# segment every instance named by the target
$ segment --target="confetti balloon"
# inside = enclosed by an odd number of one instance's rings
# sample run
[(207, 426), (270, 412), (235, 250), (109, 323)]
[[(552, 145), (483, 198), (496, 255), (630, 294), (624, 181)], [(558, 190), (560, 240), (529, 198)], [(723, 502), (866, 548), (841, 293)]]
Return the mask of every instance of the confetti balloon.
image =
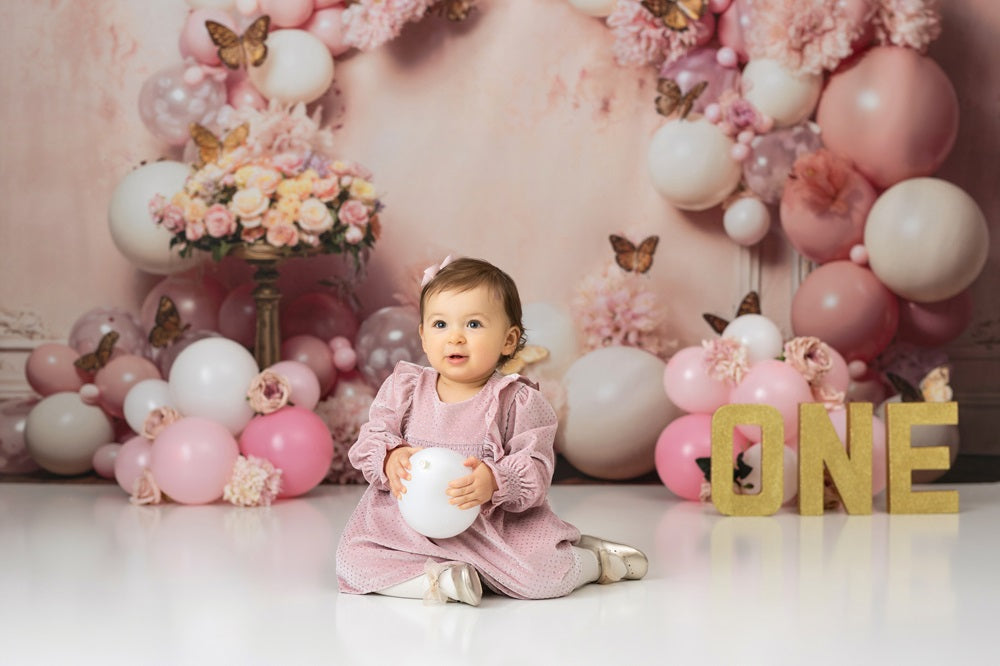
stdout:
[(750, 154), (743, 164), (743, 178), (748, 188), (760, 197), (763, 202), (774, 205), (780, 201), (788, 177), (797, 158), (803, 155), (814, 152), (822, 146), (818, 128), (811, 122), (793, 127), (775, 130), (765, 135), (756, 137), (751, 144)]
[(161, 70), (153, 74), (143, 85), (139, 94), (139, 110), (141, 119), (149, 131), (158, 138), (174, 146), (183, 146), (189, 138), (189, 126), (192, 122), (207, 124), (226, 101), (227, 96), (225, 84), (210, 77), (203, 77), (201, 81), (193, 85), (184, 81), (184, 73), (189, 66), (182, 63)]
[(420, 321), (416, 308), (403, 306), (388, 306), (369, 315), (360, 326), (355, 347), (358, 368), (364, 378), (373, 386), (379, 386), (391, 373), (397, 362), (408, 361), (423, 365), (429, 364), (423, 351), (418, 332)]

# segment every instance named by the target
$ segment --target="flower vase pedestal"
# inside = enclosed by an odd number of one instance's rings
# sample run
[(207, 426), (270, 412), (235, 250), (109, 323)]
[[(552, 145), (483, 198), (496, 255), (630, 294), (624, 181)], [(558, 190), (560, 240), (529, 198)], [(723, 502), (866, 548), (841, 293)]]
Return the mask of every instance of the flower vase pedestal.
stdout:
[(256, 306), (256, 325), (254, 354), (258, 367), (262, 370), (280, 361), (281, 357), (280, 347), (281, 343), (279, 317), (279, 305), (281, 294), (276, 284), (279, 275), (277, 266), (285, 257), (278, 248), (263, 244), (242, 245), (232, 250), (231, 255), (242, 259), (255, 268), (253, 278), (256, 285), (253, 294)]

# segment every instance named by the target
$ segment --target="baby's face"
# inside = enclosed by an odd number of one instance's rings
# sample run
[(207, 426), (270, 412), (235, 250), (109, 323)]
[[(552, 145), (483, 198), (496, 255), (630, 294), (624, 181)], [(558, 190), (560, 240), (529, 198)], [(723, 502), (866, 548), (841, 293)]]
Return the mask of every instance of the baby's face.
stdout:
[(501, 356), (514, 353), (519, 336), (519, 330), (509, 322), (502, 305), (487, 287), (480, 286), (466, 291), (447, 290), (433, 294), (425, 301), (424, 317), (419, 328), (423, 348), (432, 366), (446, 380), (458, 385), (482, 386), (493, 373)]

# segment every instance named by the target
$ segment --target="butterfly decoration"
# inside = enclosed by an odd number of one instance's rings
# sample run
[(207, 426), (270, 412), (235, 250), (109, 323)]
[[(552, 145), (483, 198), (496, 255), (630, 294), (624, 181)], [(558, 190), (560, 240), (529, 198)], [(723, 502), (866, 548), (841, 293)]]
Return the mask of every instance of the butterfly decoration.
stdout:
[(901, 376), (891, 372), (887, 372), (886, 377), (899, 394), (902, 402), (919, 402), (923, 401), (923, 397), (919, 390)]
[(473, 8), (473, 4), (471, 0), (441, 0), (430, 7), (429, 11), (440, 17), (446, 18), (451, 21), (462, 21), (467, 18)]
[(672, 30), (680, 32), (688, 29), (691, 25), (699, 20), (705, 14), (707, 7), (707, 0), (642, 0), (641, 5), (654, 16), (662, 20), (665, 26)]
[(269, 31), (270, 19), (269, 15), (263, 15), (250, 24), (242, 35), (238, 35), (230, 28), (220, 23), (210, 20), (205, 20), (205, 26), (213, 43), (218, 47), (218, 56), (225, 66), (231, 69), (247, 68), (260, 66), (265, 60), (268, 52), (265, 42)]
[[(742, 491), (753, 491), (753, 484), (744, 481), (754, 469), (744, 461), (744, 453), (740, 453), (737, 457), (735, 466), (733, 472), (733, 482)], [(711, 481), (711, 457), (700, 457), (695, 459), (696, 463), (701, 470), (707, 483)]]
[(655, 99), (656, 110), (661, 115), (669, 118), (676, 110), (680, 119), (686, 119), (693, 107), (694, 103), (707, 87), (708, 81), (701, 81), (693, 87), (686, 93), (682, 93), (680, 86), (674, 79), (660, 78), (657, 84), (657, 90), (660, 94)]
[(190, 324), (181, 325), (181, 318), (174, 302), (169, 297), (164, 295), (160, 299), (155, 316), (155, 323), (149, 333), (148, 339), (152, 346), (159, 348), (164, 348), (171, 344), (183, 333), (190, 328)]
[(501, 374), (507, 375), (520, 373), (524, 370), (526, 366), (546, 359), (549, 355), (549, 350), (543, 346), (535, 345), (526, 345), (510, 359), (506, 361), (500, 369)]
[(223, 156), (243, 145), (249, 135), (249, 123), (244, 123), (230, 131), (221, 139), (205, 127), (197, 123), (190, 123), (189, 132), (199, 151), (200, 162), (199, 166), (216, 162)]
[[(736, 317), (748, 314), (761, 314), (761, 309), (759, 297), (756, 291), (750, 291), (742, 300), (736, 313)], [(713, 314), (705, 313), (702, 316), (715, 332), (721, 335), (730, 322)]]
[(608, 237), (614, 250), (616, 264), (627, 272), (646, 273), (651, 267), (654, 255), (659, 239), (656, 235), (647, 237), (637, 247), (633, 242), (622, 236), (612, 234)]
[(95, 351), (83, 355), (74, 361), (74, 366), (88, 374), (95, 374), (108, 363), (111, 357), (114, 347), (120, 336), (118, 332), (114, 331), (110, 331), (102, 336)]

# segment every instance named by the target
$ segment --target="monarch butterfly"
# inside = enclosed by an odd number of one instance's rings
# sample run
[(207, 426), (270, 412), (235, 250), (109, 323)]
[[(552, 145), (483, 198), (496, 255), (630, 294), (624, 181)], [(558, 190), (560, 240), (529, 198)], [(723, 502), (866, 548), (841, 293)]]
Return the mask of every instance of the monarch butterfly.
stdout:
[(264, 15), (255, 20), (242, 35), (238, 35), (230, 28), (220, 23), (210, 20), (205, 21), (206, 28), (212, 41), (218, 48), (218, 55), (221, 61), (230, 69), (237, 69), (241, 67), (260, 66), (266, 58), (268, 51), (265, 43), (268, 33), (270, 20), (270, 16)]
[(164, 295), (160, 299), (155, 317), (155, 323), (149, 334), (149, 341), (155, 348), (164, 348), (170, 344), (185, 331), (190, 327), (190, 323), (181, 327), (181, 318), (174, 302), (169, 297)]
[(649, 236), (637, 246), (629, 240), (619, 235), (611, 235), (609, 239), (615, 252), (615, 260), (618, 266), (627, 272), (646, 273), (651, 267), (654, 254), (659, 240), (659, 236)]
[(95, 351), (83, 355), (74, 361), (74, 366), (87, 373), (94, 374), (106, 365), (110, 359), (115, 345), (120, 336), (118, 332), (114, 331), (110, 331), (102, 336)]
[[(748, 314), (761, 314), (761, 309), (758, 292), (754, 291), (750, 291), (742, 300), (737, 310), (736, 317)], [(704, 313), (703, 317), (716, 333), (721, 335), (729, 323), (729, 321), (715, 315)]]

